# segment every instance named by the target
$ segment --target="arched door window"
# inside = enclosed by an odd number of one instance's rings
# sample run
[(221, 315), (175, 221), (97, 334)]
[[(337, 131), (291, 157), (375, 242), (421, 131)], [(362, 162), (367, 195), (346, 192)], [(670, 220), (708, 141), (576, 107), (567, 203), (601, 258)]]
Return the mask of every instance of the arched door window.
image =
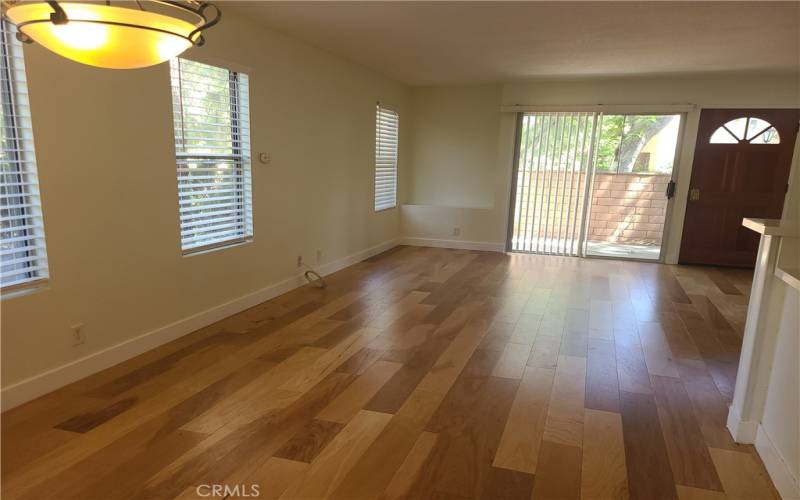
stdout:
[(780, 144), (780, 137), (778, 131), (768, 122), (759, 118), (753, 117), (743, 117), (729, 121), (720, 127), (712, 134), (709, 142), (712, 144)]

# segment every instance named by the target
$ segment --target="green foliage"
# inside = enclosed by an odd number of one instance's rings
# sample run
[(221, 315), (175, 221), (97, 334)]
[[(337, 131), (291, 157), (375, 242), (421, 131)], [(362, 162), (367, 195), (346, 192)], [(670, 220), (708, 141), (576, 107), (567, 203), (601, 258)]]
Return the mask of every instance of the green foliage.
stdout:
[(672, 117), (668, 115), (603, 115), (602, 120), (601, 133), (599, 138), (596, 165), (597, 171), (614, 172), (632, 172), (638, 156), (642, 148), (669, 123)]
[(526, 115), (523, 121), (520, 149), (520, 160), (523, 168), (535, 170), (579, 170), (580, 166), (586, 163), (591, 140), (591, 133), (593, 121), (591, 114), (570, 115), (548, 114)]
[[(520, 149), (520, 161), (523, 168), (535, 170), (577, 170), (587, 163), (593, 126), (593, 117), (591, 113), (577, 114), (542, 113), (524, 116), (523, 122)], [(667, 126), (673, 117), (668, 115), (603, 115), (598, 122), (599, 134), (596, 146), (596, 170), (602, 172), (632, 172), (642, 149), (652, 138)], [(648, 169), (648, 164), (645, 160), (643, 167)]]
[[(180, 63), (186, 76), (180, 83), (173, 82), (173, 105), (178, 107), (179, 117), (186, 132), (184, 143), (187, 152), (198, 154), (233, 154), (233, 125), (231, 121), (231, 113), (233, 102), (229, 80), (229, 70), (182, 59)], [(173, 73), (173, 80), (178, 76)]]
[(625, 116), (618, 115), (616, 116), (603, 116), (602, 121), (601, 130), (597, 144), (596, 165), (596, 171), (611, 172), (616, 171), (617, 161), (617, 150), (624, 131)]

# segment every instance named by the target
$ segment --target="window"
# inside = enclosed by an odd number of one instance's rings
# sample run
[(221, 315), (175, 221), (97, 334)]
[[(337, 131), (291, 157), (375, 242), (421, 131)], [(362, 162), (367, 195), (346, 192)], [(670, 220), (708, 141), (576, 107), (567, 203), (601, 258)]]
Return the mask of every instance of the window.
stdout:
[[(672, 172), (674, 159), (679, 134), (681, 114), (603, 114), (598, 116), (598, 124), (595, 163), (597, 172), (658, 174)], [(564, 134), (571, 133), (568, 127)]]
[(399, 129), (399, 116), (397, 112), (385, 107), (378, 103), (376, 113), (375, 177), (375, 193), (374, 210), (378, 211), (396, 207), (398, 149)]
[(241, 73), (180, 58), (170, 61), (176, 152), (181, 245), (184, 254), (242, 242), (251, 239), (253, 235), (250, 158), (249, 103), (248, 75)]
[(0, 284), (3, 288), (33, 283), (48, 278), (48, 271), (41, 206), (38, 188), (35, 157), (23, 56), (20, 42), (15, 39), (15, 28), (3, 19), (0, 23), (0, 82), (2, 134), (2, 154), (0, 158), (1, 177), (0, 188)]
[(712, 144), (736, 144), (740, 143), (759, 144), (780, 144), (780, 138), (778, 132), (771, 124), (764, 120), (754, 117), (742, 117), (728, 122), (718, 128), (712, 135), (709, 142)]

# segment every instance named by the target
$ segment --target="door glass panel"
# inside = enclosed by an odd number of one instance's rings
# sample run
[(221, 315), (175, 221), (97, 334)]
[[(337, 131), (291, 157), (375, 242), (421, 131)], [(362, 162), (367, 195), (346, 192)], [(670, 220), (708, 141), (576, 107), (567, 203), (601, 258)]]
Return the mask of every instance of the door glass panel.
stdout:
[(770, 128), (750, 141), (751, 144), (780, 144), (780, 139), (779, 135), (777, 131), (774, 127), (770, 127)]
[(777, 130), (766, 121), (755, 117), (749, 117), (732, 120), (719, 127), (712, 135), (709, 142), (712, 144), (737, 144), (743, 141), (753, 144), (780, 144), (780, 139)]
[(666, 191), (672, 175), (680, 125), (680, 115), (602, 115), (597, 142), (597, 159), (590, 199), (588, 224), (586, 238), (586, 255), (658, 260), (660, 255), (667, 209)]
[(724, 125), (736, 138), (741, 139), (745, 137), (745, 132), (748, 119), (743, 117), (732, 120), (728, 122)]
[(766, 129), (770, 127), (770, 123), (764, 120), (754, 117), (750, 117), (747, 129), (746, 139), (750, 140), (758, 134)]
[(724, 127), (719, 127), (712, 135), (709, 142), (712, 144), (735, 144), (739, 142), (737, 138), (733, 137), (729, 131)]

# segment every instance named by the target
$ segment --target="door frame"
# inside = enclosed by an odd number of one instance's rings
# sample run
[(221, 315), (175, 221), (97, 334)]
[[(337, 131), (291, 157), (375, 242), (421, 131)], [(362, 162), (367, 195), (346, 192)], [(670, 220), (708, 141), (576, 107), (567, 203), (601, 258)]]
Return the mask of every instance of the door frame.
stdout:
[[(515, 112), (515, 136), (513, 149), (505, 251), (512, 252), (513, 221), (517, 197), (517, 182), (523, 117), (526, 113), (547, 112), (580, 112), (595, 113), (595, 119), (601, 115), (679, 115), (679, 125), (670, 179), (677, 186), (678, 173), (680, 169), (680, 161), (686, 138), (686, 127), (689, 113), (697, 109), (695, 104), (685, 105), (574, 105), (554, 106), (518, 105), (501, 107), (501, 111)], [(588, 221), (591, 215), (591, 204), (587, 204), (579, 235), (578, 258), (585, 258), (656, 263), (664, 263), (670, 238), (672, 236), (671, 225), (676, 196), (672, 195), (667, 201), (662, 239), (657, 260), (586, 255), (586, 233), (588, 229)], [(594, 191), (595, 158), (592, 154), (588, 171), (587, 189), (590, 196)], [(597, 132), (593, 129), (593, 143)], [(515, 251), (513, 253), (532, 253)]]
[(507, 226), (505, 248), (505, 252), (509, 253), (512, 252), (512, 242), (514, 226), (513, 221), (515, 210), (517, 195), (517, 181), (519, 166), (520, 151), (522, 128), (523, 118), (525, 113), (520, 111), (515, 113), (515, 136), (513, 148), (512, 163), (511, 185), (507, 221)]

